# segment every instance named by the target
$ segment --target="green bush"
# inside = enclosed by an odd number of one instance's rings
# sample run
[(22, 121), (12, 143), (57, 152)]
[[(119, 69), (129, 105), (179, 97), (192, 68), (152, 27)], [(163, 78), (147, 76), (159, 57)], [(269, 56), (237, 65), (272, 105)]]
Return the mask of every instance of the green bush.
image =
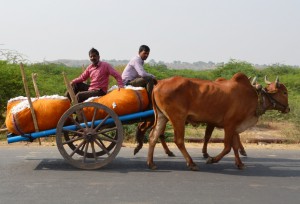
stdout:
[(231, 59), (229, 62), (223, 65), (221, 65), (212, 71), (213, 78), (215, 79), (219, 77), (223, 77), (224, 78), (229, 79), (236, 73), (241, 72), (245, 74), (249, 77), (259, 76), (259, 70), (256, 70), (254, 66), (247, 62), (234, 60), (235, 59)]

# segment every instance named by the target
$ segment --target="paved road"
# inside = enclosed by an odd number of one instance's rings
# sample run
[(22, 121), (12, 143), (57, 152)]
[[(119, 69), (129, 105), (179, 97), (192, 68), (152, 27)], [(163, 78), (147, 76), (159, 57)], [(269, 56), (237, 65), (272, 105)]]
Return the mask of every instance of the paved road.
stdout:
[[(247, 166), (245, 170), (237, 170), (231, 153), (218, 164), (206, 165), (200, 154), (200, 148), (192, 148), (188, 149), (195, 161), (200, 167), (200, 171), (192, 172), (187, 169), (183, 158), (176, 148), (172, 149), (178, 157), (172, 158), (165, 156), (161, 148), (157, 148), (155, 154), (155, 161), (159, 168), (155, 171), (148, 170), (145, 163), (146, 159), (147, 149), (143, 149), (137, 156), (133, 156), (133, 149), (125, 146), (114, 161), (102, 169), (91, 171), (80, 170), (72, 167), (65, 162), (55, 147), (14, 146), (0, 147), (0, 204), (18, 203), (31, 204), (56, 203), (60, 204), (65, 203), (160, 203), (200, 203), (241, 204), (266, 203), (279, 204), (286, 203), (291, 204), (300, 202), (300, 150), (247, 149), (248, 157), (242, 159)], [(221, 149), (213, 148), (210, 152), (215, 155)]]

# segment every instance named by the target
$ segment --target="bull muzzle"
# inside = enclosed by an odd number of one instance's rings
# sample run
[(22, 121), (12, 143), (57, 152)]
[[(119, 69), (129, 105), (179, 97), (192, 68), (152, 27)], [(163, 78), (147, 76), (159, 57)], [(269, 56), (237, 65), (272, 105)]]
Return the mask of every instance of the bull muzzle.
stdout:
[(290, 108), (288, 104), (287, 107), (284, 109), (280, 111), (285, 114), (290, 112)]

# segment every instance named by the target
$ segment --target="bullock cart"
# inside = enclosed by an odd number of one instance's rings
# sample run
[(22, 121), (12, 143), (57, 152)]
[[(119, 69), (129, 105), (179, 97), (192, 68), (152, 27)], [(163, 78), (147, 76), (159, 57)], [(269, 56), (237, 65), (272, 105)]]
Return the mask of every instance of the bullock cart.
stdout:
[[(7, 142), (11, 143), (23, 141), (33, 141), (41, 138), (55, 135), (58, 149), (60, 153), (67, 162), (75, 167), (83, 169), (98, 169), (110, 163), (118, 154), (122, 146), (124, 130), (123, 132), (123, 125), (132, 124), (153, 118), (154, 114), (153, 110), (148, 108), (149, 103), (148, 99), (148, 95), (145, 89), (125, 89), (112, 91), (108, 94), (102, 97), (93, 99), (88, 102), (78, 103), (72, 88), (64, 72), (63, 75), (64, 81), (71, 98), (70, 102), (65, 96), (64, 99), (51, 99), (40, 97), (38, 89), (35, 81), (36, 75), (32, 74), (36, 94), (38, 100), (33, 103), (30, 95), (24, 70), (22, 62), (20, 65), (22, 77), (30, 111), (27, 108), (19, 112), (18, 107), (24, 99), (17, 97), (16, 100), (8, 101), (6, 122), (8, 129)], [(15, 107), (18, 111), (13, 111)]]
[[(57, 147), (63, 158), (70, 164), (75, 167), (82, 169), (98, 169), (110, 163), (118, 154), (122, 146), (124, 132), (123, 129), (123, 125), (136, 123), (145, 120), (154, 115), (153, 110), (148, 110), (120, 116), (117, 115), (113, 110), (102, 104), (93, 102), (84, 102), (71, 106), (60, 118), (57, 124), (56, 128), (22, 135), (17, 135), (10, 133), (7, 136), (8, 143), (12, 143), (22, 141), (33, 141), (39, 138), (55, 135)], [(106, 115), (103, 119), (96, 119), (99, 112)]]

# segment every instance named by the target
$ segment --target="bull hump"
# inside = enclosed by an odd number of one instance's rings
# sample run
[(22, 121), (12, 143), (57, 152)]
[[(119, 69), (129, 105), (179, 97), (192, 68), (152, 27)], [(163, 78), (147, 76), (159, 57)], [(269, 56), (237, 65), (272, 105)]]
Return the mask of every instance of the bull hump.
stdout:
[(248, 78), (245, 74), (241, 73), (236, 73), (232, 78), (232, 80), (234, 80), (238, 82), (245, 82), (249, 83), (249, 79)]

